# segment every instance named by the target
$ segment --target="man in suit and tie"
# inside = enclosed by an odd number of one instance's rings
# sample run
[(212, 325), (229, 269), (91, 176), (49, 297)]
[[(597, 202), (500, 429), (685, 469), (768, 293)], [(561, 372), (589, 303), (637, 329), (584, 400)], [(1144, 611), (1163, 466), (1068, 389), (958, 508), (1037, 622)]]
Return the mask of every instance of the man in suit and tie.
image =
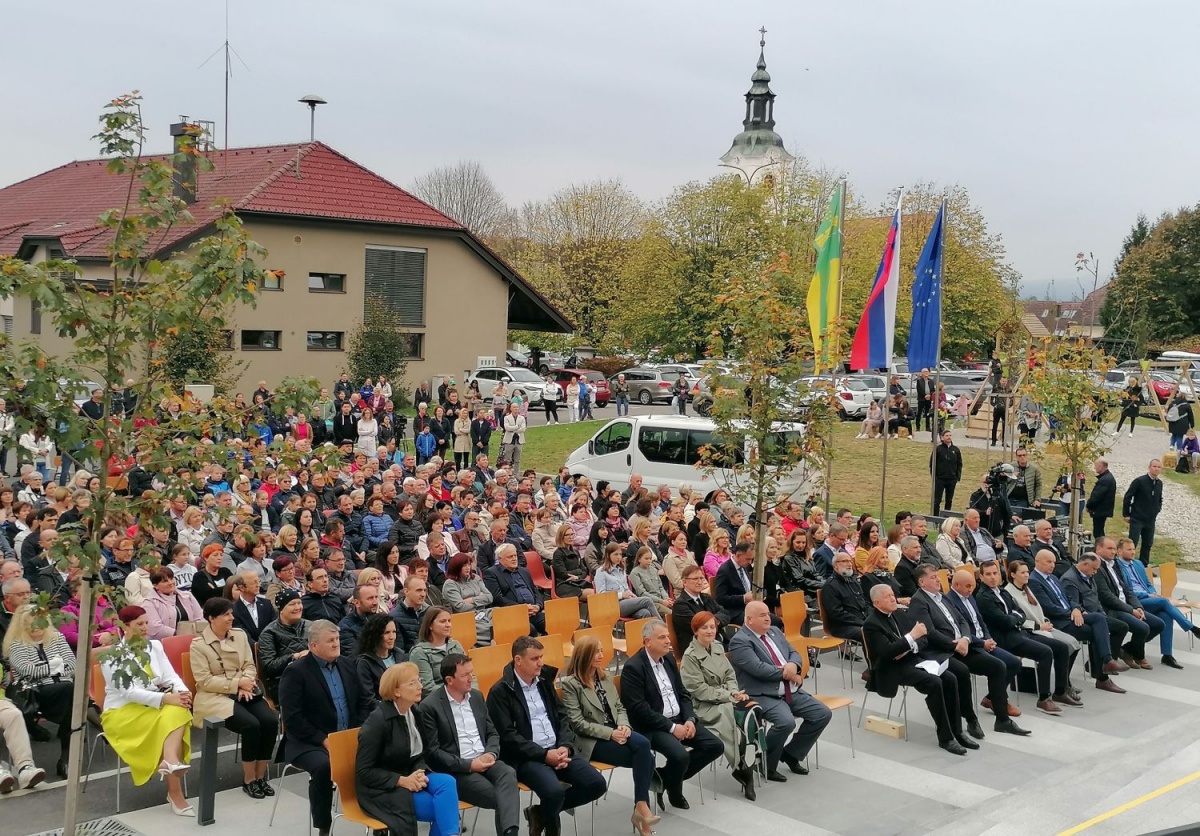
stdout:
[(1144, 566), (1148, 566), (1153, 542), (1157, 517), (1162, 507), (1163, 486), (1160, 477), (1162, 467), (1160, 459), (1153, 459), (1149, 464), (1147, 473), (1138, 477), (1131, 482), (1123, 498), (1122, 511), (1123, 519), (1129, 524), (1129, 537), (1136, 546), (1140, 544), (1139, 559)]
[[(923, 563), (915, 572), (919, 589), (912, 598), (909, 609), (914, 618), (924, 623), (931, 647), (939, 651), (956, 653), (971, 673), (986, 677), (989, 687), (988, 702), (984, 704), (992, 710), (996, 718), (994, 727), (995, 731), (1017, 735), (1030, 734), (1012, 721), (1008, 708), (1007, 689), (1009, 670), (1007, 663), (992, 653), (996, 646), (994, 640), (987, 638), (981, 627), (976, 630), (962, 614), (962, 610), (947, 601), (941, 591), (940, 580), (932, 566)], [(973, 724), (968, 717), (968, 731), (976, 738), (982, 737), (982, 729), (976, 720)]]
[(527, 607), (531, 624), (537, 635), (545, 635), (545, 616), (540, 596), (528, 570), (518, 565), (518, 551), (513, 544), (506, 542), (499, 545), (495, 550), (496, 564), (487, 569), (484, 574), (485, 585), (493, 597), (493, 606), (500, 607), (521, 604)]
[[(1110, 622), (1104, 613), (1091, 585), (1084, 582), (1081, 570), (1093, 574), (1098, 567), (1098, 559), (1090, 553), (1081, 557), (1075, 568), (1064, 574), (1062, 581), (1054, 576), (1055, 556), (1049, 550), (1043, 550), (1036, 556), (1036, 569), (1030, 576), (1029, 586), (1053, 626), (1081, 641), (1089, 641), (1091, 673), (1096, 679), (1096, 688), (1114, 693), (1126, 692), (1110, 680), (1109, 675), (1129, 670), (1128, 666), (1114, 658), (1112, 647), (1118, 646), (1127, 629), (1119, 622)], [(1081, 590), (1090, 592), (1090, 596), (1081, 594)], [(1068, 578), (1072, 588), (1068, 591)]]
[[(690, 806), (683, 794), (683, 782), (723, 755), (724, 747), (720, 740), (700, 724), (696, 717), (689, 693), (684, 687), (672, 654), (669, 634), (663, 621), (653, 621), (645, 625), (642, 632), (643, 648), (630, 657), (623, 669), (620, 695), (632, 728), (649, 739), (652, 749), (666, 757), (666, 765), (659, 770), (660, 779), (672, 806), (687, 810)], [(659, 808), (664, 806), (659, 792)]]
[(849, 531), (843, 524), (835, 522), (830, 525), (825, 542), (813, 551), (813, 561), (820, 567), (823, 573), (830, 576), (834, 574), (834, 559), (837, 554), (843, 552), (845, 545), (849, 538)]
[(718, 635), (723, 643), (727, 643), (730, 620), (729, 614), (707, 592), (708, 584), (700, 565), (690, 565), (682, 570), (682, 590), (678, 593), (671, 610), (672, 623), (679, 646), (677, 650), (681, 655), (692, 640), (691, 620), (698, 613), (704, 611), (712, 613), (717, 619), (719, 629)]
[[(1076, 706), (1083, 704), (1069, 692), (1072, 655), (1067, 644), (1041, 631), (1035, 633), (1025, 629), (1025, 613), (1002, 585), (1003, 581), (997, 561), (987, 561), (980, 566), (982, 585), (976, 589), (975, 598), (985, 623), (1000, 646), (1017, 657), (1031, 659), (1035, 662), (1038, 697), (1037, 708), (1048, 714), (1061, 714), (1059, 703)], [(1051, 681), (1052, 666), (1055, 686), (1052, 692)]]
[[(962, 618), (967, 628), (971, 651), (981, 651), (1004, 663), (1006, 670), (1002, 679), (995, 681), (989, 678), (989, 690), (995, 692), (999, 687), (1007, 699), (1007, 683), (1014, 682), (1021, 669), (1020, 659), (1000, 646), (990, 632), (973, 594), (976, 587), (974, 570), (964, 568), (956, 571), (951, 580), (951, 590), (945, 597)], [(1006, 708), (1008, 717), (1020, 716), (1020, 710), (1009, 702)], [(991, 709), (992, 695), (988, 695), (981, 703), (983, 707)]]
[(1128, 666), (1149, 670), (1152, 666), (1145, 657), (1145, 646), (1148, 641), (1160, 635), (1166, 625), (1160, 618), (1144, 609), (1115, 562), (1117, 548), (1113, 538), (1101, 537), (1095, 544), (1095, 552), (1100, 559), (1099, 570), (1095, 576), (1097, 594), (1107, 616), (1121, 621), (1129, 631), (1129, 639), (1120, 651), (1120, 657)]
[[(714, 576), (715, 601), (728, 614), (729, 622), (735, 625), (742, 625), (746, 605), (755, 598), (755, 593), (751, 579), (754, 557), (754, 543), (743, 542), (733, 546), (731, 559), (722, 564)], [(782, 620), (777, 617), (771, 619), (775, 626), (782, 628)], [(689, 626), (684, 633), (690, 633), (690, 620)]]
[[(782, 783), (788, 780), (777, 769), (781, 759), (794, 774), (805, 775), (809, 772), (802, 763), (832, 717), (832, 711), (802, 689), (803, 660), (778, 627), (772, 626), (769, 608), (762, 601), (752, 601), (746, 604), (744, 623), (730, 641), (730, 660), (742, 690), (759, 705), (771, 726), (766, 736), (768, 780)], [(797, 730), (796, 717), (803, 721)]]
[[(932, 650), (925, 624), (914, 619), (910, 610), (899, 610), (894, 591), (885, 583), (871, 587), (872, 610), (868, 615), (863, 628), (864, 640), (871, 666), (869, 687), (882, 697), (893, 699), (901, 686), (912, 686), (925, 696), (927, 707), (935, 723), (940, 748), (957, 755), (965, 755), (968, 749), (978, 749), (980, 745), (963, 732), (963, 717), (978, 728), (978, 723), (972, 704), (970, 673), (964, 663), (951, 652)], [(947, 667), (939, 675), (917, 667), (922, 661), (945, 662)]]
[(314, 622), (309, 629), (309, 654), (286, 667), (279, 686), (280, 711), (285, 731), (282, 744), (284, 760), (309, 774), (309, 797), (312, 822), (321, 836), (328, 836), (332, 826), (333, 789), (326, 738), (331, 733), (359, 727), (374, 706), (372, 695), (361, 691), (354, 663), (340, 655), (339, 629), (333, 622), (323, 619)]
[(1085, 504), (1085, 508), (1092, 518), (1093, 526), (1093, 535), (1096, 541), (1105, 535), (1106, 522), (1115, 512), (1116, 481), (1109, 469), (1107, 460), (1103, 457), (1098, 457), (1094, 464), (1094, 470), (1097, 475), (1096, 480)]
[(500, 753), (500, 739), (481, 694), (472, 688), (473, 664), (466, 655), (451, 653), (442, 660), (439, 672), (444, 686), (425, 696), (414, 710), (424, 743), (426, 760), (432, 770), (452, 775), (455, 779), (460, 799), (481, 808), (495, 810), (496, 833), (505, 836), (516, 836), (519, 828), (520, 798), (516, 773), (511, 766), (498, 760)]
[(1036, 562), (1036, 555), (1039, 551), (1046, 550), (1052, 552), (1055, 556), (1055, 568), (1054, 573), (1057, 577), (1061, 578), (1065, 572), (1074, 566), (1074, 561), (1065, 548), (1059, 546), (1053, 539), (1053, 525), (1049, 520), (1041, 519), (1035, 522), (1034, 527), (1035, 540), (1029, 545), (1034, 553)]

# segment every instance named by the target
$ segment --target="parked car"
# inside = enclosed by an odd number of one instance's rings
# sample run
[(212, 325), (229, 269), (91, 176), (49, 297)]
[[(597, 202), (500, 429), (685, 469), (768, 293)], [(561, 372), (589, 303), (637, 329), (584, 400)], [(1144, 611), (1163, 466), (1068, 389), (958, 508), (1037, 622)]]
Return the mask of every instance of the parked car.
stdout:
[(701, 370), (697, 364), (672, 363), (656, 364), (655, 368), (667, 375), (672, 384), (676, 381), (681, 373), (683, 373), (688, 384), (687, 388), (689, 400), (691, 391), (697, 382), (700, 376)]
[(809, 376), (800, 380), (811, 388), (833, 386), (837, 397), (838, 415), (842, 420), (851, 420), (864, 417), (873, 399), (872, 390), (861, 380), (845, 376), (836, 378), (825, 376)]
[(870, 390), (873, 398), (880, 401), (881, 404), (886, 403), (888, 395), (888, 379), (884, 374), (855, 373), (847, 376), (847, 379), (858, 380), (865, 384)]
[(580, 369), (553, 368), (548, 371), (558, 386), (560, 394), (559, 401), (565, 403), (566, 395), (566, 389), (574, 377), (581, 377), (587, 380), (589, 386), (593, 386), (595, 390), (594, 404), (598, 407), (606, 407), (610, 402), (612, 397), (609, 382), (602, 373), (594, 370)]
[(538, 405), (542, 401), (545, 381), (532, 370), (522, 367), (488, 367), (476, 369), (467, 376), (466, 385), (473, 381), (477, 382), (481, 397), (486, 401), (491, 401), (493, 392), (499, 382), (503, 381), (509, 394), (516, 388), (520, 388), (526, 393), (530, 406)]
[[(679, 373), (670, 371), (670, 367), (637, 366), (620, 372), (625, 375), (626, 381), (630, 389), (630, 398), (644, 405), (649, 405), (656, 401), (669, 403), (673, 397), (673, 387)], [(609, 378), (610, 388), (616, 379), (616, 375)]]
[(1179, 374), (1172, 374), (1164, 372), (1151, 371), (1149, 375), (1155, 392), (1161, 402), (1169, 403), (1177, 384), (1182, 395), (1189, 401), (1195, 401), (1195, 393), (1187, 380), (1181, 380)]
[(523, 367), (527, 368), (531, 365), (529, 356), (521, 352), (509, 349), (511, 350), (506, 350), (506, 364), (510, 367)]

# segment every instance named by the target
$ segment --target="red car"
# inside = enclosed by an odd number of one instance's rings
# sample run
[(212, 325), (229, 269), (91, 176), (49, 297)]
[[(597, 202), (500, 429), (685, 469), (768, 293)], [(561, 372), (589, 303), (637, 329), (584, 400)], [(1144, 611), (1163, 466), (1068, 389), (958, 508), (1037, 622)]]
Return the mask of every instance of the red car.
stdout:
[(550, 369), (549, 374), (560, 389), (561, 394), (560, 401), (565, 401), (567, 387), (575, 377), (585, 378), (589, 386), (595, 388), (595, 406), (600, 407), (606, 407), (611, 399), (611, 392), (608, 381), (601, 372), (587, 369), (560, 369)]

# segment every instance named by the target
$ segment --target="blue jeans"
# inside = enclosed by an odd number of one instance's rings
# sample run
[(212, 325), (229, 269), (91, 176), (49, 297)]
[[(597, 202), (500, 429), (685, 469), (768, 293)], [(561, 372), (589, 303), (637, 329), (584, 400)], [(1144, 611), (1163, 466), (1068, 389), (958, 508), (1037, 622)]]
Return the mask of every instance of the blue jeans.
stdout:
[(629, 399), (627, 395), (618, 395), (616, 398), (616, 413), (618, 417), (629, 414)]
[(1152, 613), (1164, 622), (1164, 627), (1159, 636), (1161, 653), (1165, 656), (1172, 655), (1173, 643), (1173, 630), (1168, 621), (1172, 621), (1186, 632), (1190, 632), (1193, 626), (1191, 621), (1165, 597), (1157, 596), (1150, 598), (1139, 599), (1141, 606), (1148, 613)]
[(1179, 450), (1182, 446), (1184, 437), (1183, 433), (1176, 434), (1171, 432), (1170, 437), (1170, 445), (1172, 449)]
[(426, 773), (428, 780), (426, 789), (413, 794), (413, 801), (418, 821), (431, 823), (430, 836), (451, 836), (460, 832), (457, 788), (453, 776), (440, 773)]

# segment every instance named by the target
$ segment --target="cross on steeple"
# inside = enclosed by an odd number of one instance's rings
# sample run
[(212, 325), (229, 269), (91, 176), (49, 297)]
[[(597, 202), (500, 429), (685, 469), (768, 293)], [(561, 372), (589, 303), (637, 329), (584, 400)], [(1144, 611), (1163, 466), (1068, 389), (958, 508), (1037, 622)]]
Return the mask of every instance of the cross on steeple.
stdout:
[(760, 39), (760, 47), (765, 47), (765, 36), (768, 30), (764, 26), (759, 30), (761, 38)]

